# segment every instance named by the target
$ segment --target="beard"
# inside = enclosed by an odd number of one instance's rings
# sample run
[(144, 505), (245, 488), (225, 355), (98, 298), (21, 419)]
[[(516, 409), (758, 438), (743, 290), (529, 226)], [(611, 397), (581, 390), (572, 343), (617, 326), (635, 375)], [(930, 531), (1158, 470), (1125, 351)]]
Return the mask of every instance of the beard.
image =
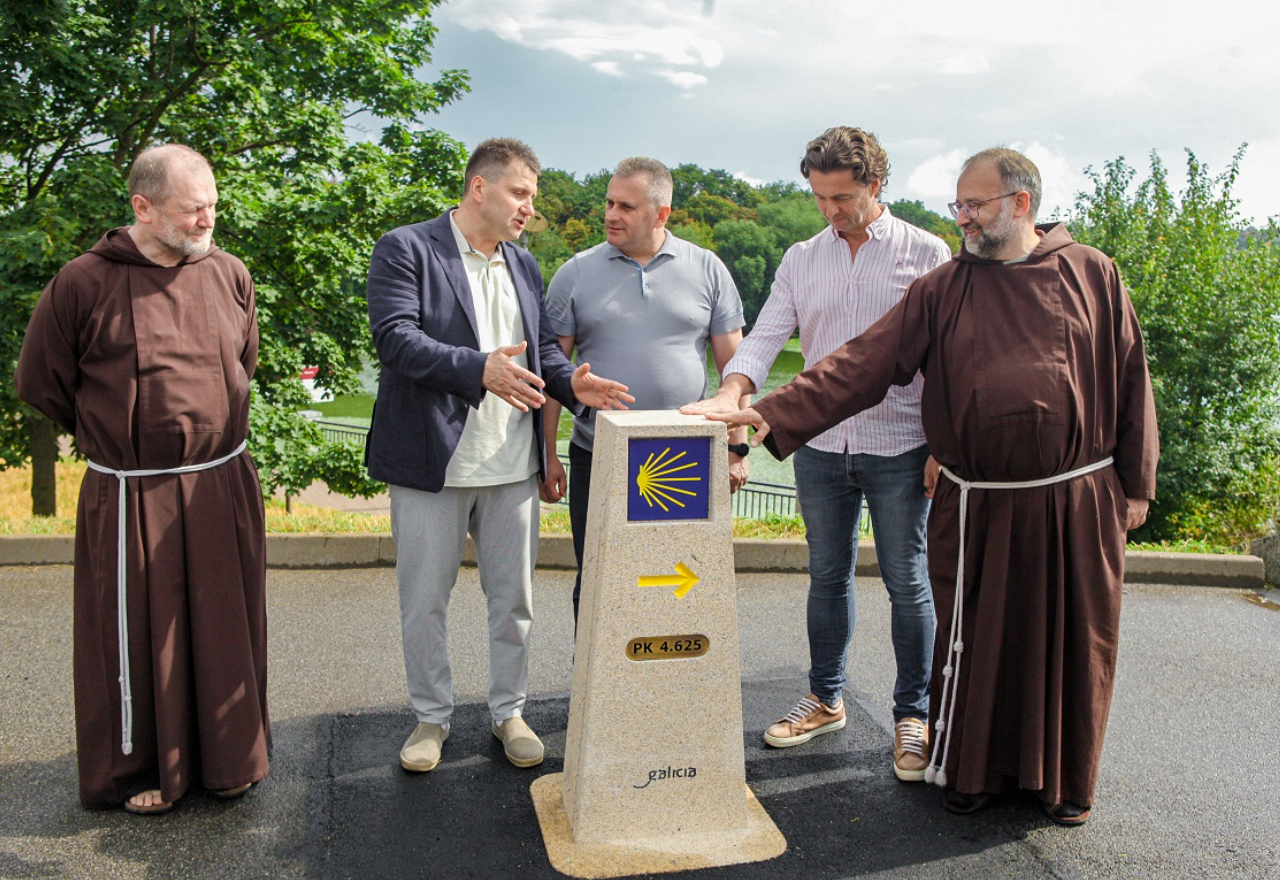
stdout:
[(1004, 247), (1011, 241), (1018, 231), (1016, 222), (1012, 215), (1012, 204), (1007, 200), (1002, 200), (1002, 207), (996, 217), (983, 226), (979, 226), (979, 234), (972, 238), (966, 235), (963, 239), (964, 248), (973, 255), (986, 260), (994, 260)]
[(161, 222), (153, 233), (155, 240), (175, 254), (187, 257), (199, 256), (207, 252), (212, 244), (212, 230), (207, 230), (198, 238), (193, 238), (179, 229), (163, 217)]

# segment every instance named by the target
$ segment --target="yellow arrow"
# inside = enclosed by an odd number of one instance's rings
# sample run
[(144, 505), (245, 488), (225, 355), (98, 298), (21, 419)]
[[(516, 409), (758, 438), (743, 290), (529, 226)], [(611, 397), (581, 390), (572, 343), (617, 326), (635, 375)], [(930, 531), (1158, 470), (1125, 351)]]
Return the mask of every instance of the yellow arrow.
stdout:
[(671, 586), (676, 588), (673, 592), (677, 598), (683, 598), (699, 581), (698, 576), (683, 563), (679, 562), (675, 566), (676, 575), (664, 575), (642, 576), (638, 577), (638, 587), (662, 587)]

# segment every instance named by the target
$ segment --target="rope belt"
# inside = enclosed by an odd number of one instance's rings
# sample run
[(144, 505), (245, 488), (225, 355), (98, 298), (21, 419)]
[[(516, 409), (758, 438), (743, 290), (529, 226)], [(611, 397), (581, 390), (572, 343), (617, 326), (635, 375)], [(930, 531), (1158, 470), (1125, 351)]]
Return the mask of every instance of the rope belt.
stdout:
[(210, 462), (167, 469), (115, 470), (88, 460), (88, 467), (98, 472), (115, 476), (118, 482), (117, 588), (119, 657), (120, 675), (119, 680), (122, 704), (122, 754), (129, 755), (133, 751), (132, 734), (133, 723), (128, 644), (127, 588), (126, 546), (127, 542), (127, 478), (192, 473), (218, 467), (236, 458), (245, 450), (247, 441), (242, 441), (233, 452)]
[(1013, 482), (983, 482), (962, 480), (944, 466), (940, 472), (960, 487), (959, 518), (959, 545), (955, 596), (951, 624), (951, 642), (943, 675), (942, 697), (935, 726), (936, 735), (934, 740), (930, 763), (925, 774), (926, 781), (945, 787), (947, 783), (945, 768), (948, 756), (958, 685), (960, 667), (964, 649), (961, 632), (963, 620), (963, 594), (968, 496), (971, 489), (1007, 490), (1043, 487), (1072, 480), (1103, 469), (1113, 464), (1113, 457), (1108, 457), (1104, 460), (1058, 475), (1036, 480)]

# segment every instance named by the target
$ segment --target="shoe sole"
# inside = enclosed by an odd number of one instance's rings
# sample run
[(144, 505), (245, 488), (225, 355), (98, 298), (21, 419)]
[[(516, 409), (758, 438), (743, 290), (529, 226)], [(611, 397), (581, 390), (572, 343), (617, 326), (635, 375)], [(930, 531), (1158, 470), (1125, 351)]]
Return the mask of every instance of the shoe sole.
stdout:
[(126, 800), (123, 805), (124, 810), (132, 815), (145, 816), (156, 816), (165, 814), (172, 811), (176, 805), (172, 802), (155, 804), (147, 806), (135, 805)]
[(535, 759), (517, 759), (504, 750), (504, 754), (509, 762), (513, 765), (519, 768), (527, 768), (536, 766), (540, 764), (544, 761), (544, 756), (540, 756)]
[(972, 799), (968, 805), (962, 807), (954, 804), (949, 800), (944, 791), (944, 809), (948, 812), (957, 815), (968, 815), (976, 812), (984, 808), (990, 802), (990, 795), (985, 793), (970, 795)]
[(248, 783), (234, 788), (221, 790), (210, 790), (210, 793), (216, 798), (224, 800), (232, 800), (237, 799), (245, 795), (248, 791), (252, 789), (255, 783)]
[(925, 770), (901, 770), (895, 762), (892, 767), (895, 775), (900, 781), (907, 782), (919, 782), (924, 780), (925, 774)]
[(507, 740), (502, 738), (502, 734), (498, 733), (498, 728), (490, 727), (490, 733), (493, 733), (493, 738), (502, 744), (502, 753), (507, 756), (507, 760), (514, 766), (521, 767), (535, 767), (543, 762), (543, 758), (547, 757), (547, 752), (543, 751), (538, 757), (517, 757), (512, 755), (512, 753), (507, 751)]
[(535, 758), (529, 759), (518, 759), (505, 749), (505, 742), (497, 730), (492, 730), (494, 737), (504, 744), (504, 755), (511, 764), (519, 768), (527, 768), (536, 766), (542, 763), (545, 757), (545, 753)]
[(804, 733), (789, 737), (774, 737), (766, 731), (764, 735), (764, 742), (776, 748), (786, 748), (801, 745), (811, 740), (816, 736), (828, 733), (833, 733), (842, 729), (846, 726), (846, 718), (840, 719), (818, 727)]
[(1071, 817), (1063, 817), (1058, 815), (1055, 811), (1058, 807), (1049, 805), (1042, 803), (1042, 807), (1048, 818), (1055, 823), (1064, 827), (1078, 827), (1087, 823), (1091, 814), (1091, 809), (1084, 810), (1079, 816)]
[[(400, 762), (403, 769), (410, 772), (420, 773), (429, 772), (435, 768), (441, 762), (439, 757), (433, 762), (415, 762), (407, 760), (404, 756), (402, 751), (400, 758)], [(441, 747), (448, 738), (449, 734), (446, 731), (441, 740)]]

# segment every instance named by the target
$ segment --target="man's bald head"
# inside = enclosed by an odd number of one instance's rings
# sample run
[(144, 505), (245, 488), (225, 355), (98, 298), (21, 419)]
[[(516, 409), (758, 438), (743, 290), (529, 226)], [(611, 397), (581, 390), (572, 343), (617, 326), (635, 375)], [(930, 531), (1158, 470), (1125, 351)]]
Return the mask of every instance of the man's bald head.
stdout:
[(164, 204), (173, 194), (172, 178), (174, 169), (181, 169), (193, 172), (206, 171), (212, 176), (211, 164), (198, 152), (188, 146), (177, 144), (169, 144), (147, 148), (135, 160), (128, 175), (128, 191), (130, 198), (139, 194), (155, 205)]

